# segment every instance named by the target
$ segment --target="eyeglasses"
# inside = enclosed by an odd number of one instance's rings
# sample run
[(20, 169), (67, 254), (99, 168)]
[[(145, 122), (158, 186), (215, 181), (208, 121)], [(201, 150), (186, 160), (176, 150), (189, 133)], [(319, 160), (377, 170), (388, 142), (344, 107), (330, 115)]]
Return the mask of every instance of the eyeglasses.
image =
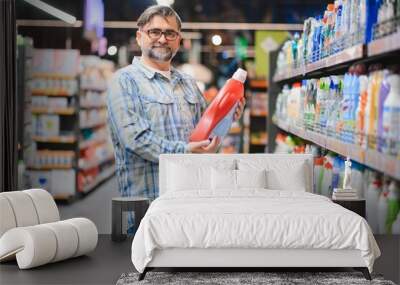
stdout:
[(154, 28), (155, 29), (150, 29), (146, 31), (145, 30), (141, 30), (144, 32), (148, 35), (150, 39), (155, 40), (157, 40), (164, 34), (166, 40), (171, 41), (173, 41), (177, 39), (179, 35), (179, 32), (172, 30), (169, 29), (164, 31), (160, 29)]

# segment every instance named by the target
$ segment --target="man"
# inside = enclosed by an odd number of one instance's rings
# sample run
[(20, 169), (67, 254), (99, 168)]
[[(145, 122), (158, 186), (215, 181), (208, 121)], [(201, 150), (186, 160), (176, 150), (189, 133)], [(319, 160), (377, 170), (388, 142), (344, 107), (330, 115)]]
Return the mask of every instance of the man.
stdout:
[[(158, 165), (159, 155), (163, 153), (215, 153), (221, 140), (216, 137), (210, 141), (188, 142), (189, 135), (196, 125), (206, 107), (205, 101), (197, 87), (194, 79), (180, 72), (171, 66), (171, 61), (179, 48), (181, 37), (181, 20), (174, 10), (167, 6), (156, 5), (146, 9), (138, 19), (138, 30), (136, 34), (136, 40), (142, 51), (142, 57), (135, 57), (131, 65), (121, 69), (116, 72), (109, 86), (107, 102), (111, 134), (115, 150), (116, 162), (116, 169), (121, 196), (144, 196), (152, 199), (158, 197)], [(237, 109), (235, 115), (236, 120), (240, 118), (244, 105), (244, 99)], [(133, 219), (129, 218), (129, 224), (132, 225)]]

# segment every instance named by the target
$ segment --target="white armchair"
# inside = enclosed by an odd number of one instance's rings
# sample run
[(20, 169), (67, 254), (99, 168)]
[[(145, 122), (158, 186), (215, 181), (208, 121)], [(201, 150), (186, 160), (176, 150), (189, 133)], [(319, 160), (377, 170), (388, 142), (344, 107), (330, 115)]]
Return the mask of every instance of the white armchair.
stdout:
[(58, 209), (52, 197), (47, 191), (40, 189), (31, 189), (29, 190), (0, 193), (0, 262), (16, 259), (20, 269), (26, 269), (83, 255), (95, 249), (97, 244), (98, 236), (97, 228), (93, 222), (85, 218), (77, 218), (61, 221), (60, 220)]

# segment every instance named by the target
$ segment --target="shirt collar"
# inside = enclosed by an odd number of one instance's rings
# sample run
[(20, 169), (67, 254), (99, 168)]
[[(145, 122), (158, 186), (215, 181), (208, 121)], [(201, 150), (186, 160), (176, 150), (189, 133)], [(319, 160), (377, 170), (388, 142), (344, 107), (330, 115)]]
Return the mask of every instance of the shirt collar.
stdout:
[[(142, 62), (140, 57), (136, 56), (133, 59), (132, 64), (138, 66), (140, 70), (144, 73), (147, 78), (150, 79), (154, 78), (157, 72), (149, 68), (145, 65)], [(180, 80), (182, 80), (182, 75), (175, 68), (171, 66), (171, 81)]]

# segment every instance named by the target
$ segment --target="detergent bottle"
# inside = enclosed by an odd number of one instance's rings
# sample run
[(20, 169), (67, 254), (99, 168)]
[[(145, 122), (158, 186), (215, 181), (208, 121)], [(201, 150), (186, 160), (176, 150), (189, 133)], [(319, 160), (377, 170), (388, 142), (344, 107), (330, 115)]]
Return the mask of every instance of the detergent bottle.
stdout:
[(377, 212), (378, 218), (378, 232), (379, 234), (383, 234), (387, 233), (386, 228), (386, 223), (388, 211), (388, 197), (389, 191), (388, 193), (388, 188), (390, 181), (386, 176), (383, 180), (383, 187), (378, 200), (377, 210), (379, 211)]
[(392, 180), (389, 186), (388, 190), (388, 208), (386, 222), (386, 227), (387, 233), (392, 233), (392, 226), (394, 222), (395, 222), (397, 217), (400, 212), (400, 208), (399, 199), (400, 197), (398, 184), (393, 180)]
[(397, 155), (398, 149), (398, 142), (400, 139), (400, 126), (399, 128), (400, 120), (400, 76), (393, 74), (388, 77), (388, 81), (390, 85), (390, 91), (385, 100), (383, 106), (383, 114), (382, 118), (383, 132), (383, 136), (385, 143), (385, 148), (386, 152), (393, 155)]
[(378, 217), (377, 213), (378, 207), (378, 203), (381, 192), (382, 185), (378, 175), (375, 173), (371, 180), (368, 188), (365, 194), (366, 202), (366, 217), (369, 224), (374, 234), (379, 232), (378, 221)]
[(236, 107), (241, 99), (244, 97), (244, 83), (248, 73), (240, 67), (227, 82), (219, 92), (215, 98), (210, 104), (204, 113), (196, 127), (190, 136), (189, 141), (200, 141), (209, 139), (210, 135), (222, 137), (228, 133), (232, 123)]

